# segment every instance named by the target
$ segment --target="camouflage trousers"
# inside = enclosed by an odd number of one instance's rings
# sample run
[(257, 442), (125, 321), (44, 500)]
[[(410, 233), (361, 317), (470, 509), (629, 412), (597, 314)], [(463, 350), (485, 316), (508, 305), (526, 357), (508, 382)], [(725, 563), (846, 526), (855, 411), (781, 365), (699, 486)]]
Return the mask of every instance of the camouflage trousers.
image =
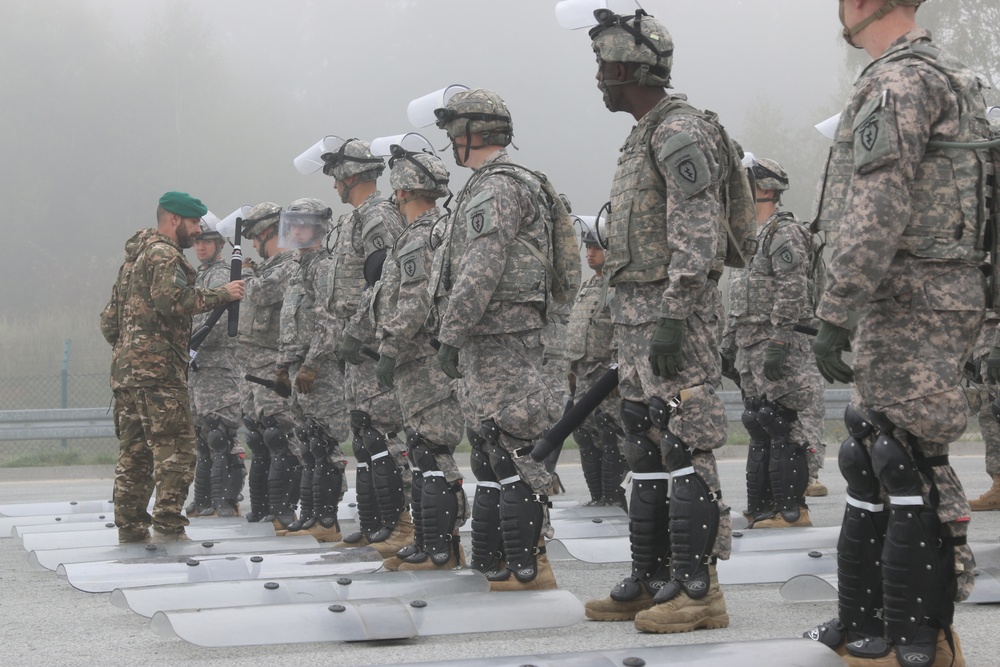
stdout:
[(992, 415), (991, 404), (996, 398), (996, 390), (995, 386), (972, 385), (966, 389), (966, 395), (969, 402), (971, 414), (976, 414), (985, 446), (985, 459), (986, 473), (991, 476), (1000, 476), (1000, 425)]
[[(161, 533), (177, 533), (190, 523), (183, 513), (183, 505), (193, 478), (196, 463), (195, 438), (190, 411), (190, 399), (186, 385), (171, 387), (117, 389), (114, 393), (114, 421), (120, 448), (115, 473), (114, 491), (115, 521), (121, 540), (135, 541), (146, 536), (151, 525)], [(152, 515), (146, 510), (154, 490), (156, 495)]]
[(764, 374), (764, 358), (770, 341), (766, 339), (739, 348), (736, 364), (740, 374), (743, 396), (765, 398), (797, 412), (798, 419), (791, 424), (791, 442), (805, 444), (810, 478), (817, 478), (825, 457), (826, 447), (823, 439), (825, 412), (823, 380), (816, 364), (809, 338), (805, 334), (793, 333), (788, 356), (782, 366), (784, 377), (776, 381), (768, 380)]
[[(462, 408), (466, 410), (465, 420), (470, 428), (479, 431), (482, 422), (492, 420), (497, 424), (500, 434), (500, 445), (511, 454), (531, 445), (559, 416), (559, 405), (545, 384), (541, 371), (543, 348), (538, 330), (517, 333), (469, 336), (459, 354), (459, 370), (464, 375), (465, 397)], [(551, 485), (551, 477), (541, 462), (536, 462), (529, 455), (513, 458), (519, 476), (537, 493), (544, 493)]]
[(192, 409), (196, 425), (203, 426), (202, 420), (206, 416), (213, 415), (221, 419), (222, 424), (233, 430), (239, 428), (241, 412), (240, 387), (241, 383), (234, 352), (230, 349), (202, 349), (197, 358), (198, 371), (190, 371), (188, 384), (192, 402)]
[[(967, 424), (968, 399), (960, 384), (964, 364), (970, 358), (983, 315), (983, 310), (935, 310), (930, 305), (932, 293), (929, 286), (927, 290), (916, 290), (904, 299), (884, 299), (870, 304), (861, 321), (853, 342), (856, 348), (853, 401), (862, 411), (873, 410), (883, 412), (894, 426), (893, 433), (910, 455), (915, 449), (928, 458), (949, 455), (949, 444), (963, 433)], [(966, 535), (970, 510), (959, 476), (949, 464), (930, 468), (930, 477), (921, 473), (925, 506), (933, 508), (945, 529), (955, 537)], [(965, 599), (973, 587), (974, 559), (968, 545), (955, 548), (957, 562), (964, 567), (958, 578), (957, 602)], [(936, 490), (936, 505), (932, 499), (932, 479)]]
[[(597, 420), (597, 414), (603, 413), (610, 417), (618, 430), (624, 431), (621, 422), (619, 406), (620, 406), (620, 395), (616, 388), (594, 411), (589, 414), (578, 428), (587, 431), (595, 438), (594, 442), (600, 442), (601, 432)], [(576, 390), (574, 395), (577, 400), (586, 393), (610, 369), (611, 361), (578, 361), (573, 364), (573, 370), (576, 377)], [(624, 455), (624, 439), (618, 438), (618, 450)]]
[(406, 430), (418, 433), (437, 448), (434, 457), (438, 469), (443, 472), (448, 482), (454, 482), (463, 478), (454, 459), (454, 451), (463, 439), (465, 431), (465, 421), (455, 392), (461, 388), (461, 381), (454, 381), (447, 377), (440, 368), (434, 355), (403, 364), (398, 367), (394, 375), (395, 389), (399, 398)]
[[(635, 325), (615, 324), (615, 341), (618, 352), (620, 381), (619, 390), (623, 399), (649, 405), (650, 399), (657, 398), (666, 401), (677, 399), (682, 401), (670, 418), (668, 429), (689, 448), (696, 473), (718, 497), (719, 521), (717, 537), (710, 555), (728, 560), (732, 545), (732, 525), (729, 507), (723, 499), (717, 464), (713, 451), (725, 444), (728, 428), (724, 405), (712, 385), (703, 379), (710, 376), (718, 384), (720, 376), (719, 362), (709, 363), (708, 368), (695, 367), (694, 363), (701, 359), (718, 359), (714, 333), (714, 322), (710, 325), (693, 316), (689, 319), (684, 344), (684, 358), (686, 366), (677, 377), (666, 379), (654, 376), (649, 360), (649, 347), (657, 322)], [(663, 432), (655, 425), (645, 434), (654, 442), (660, 443)], [(686, 384), (696, 378), (702, 378), (699, 384)]]

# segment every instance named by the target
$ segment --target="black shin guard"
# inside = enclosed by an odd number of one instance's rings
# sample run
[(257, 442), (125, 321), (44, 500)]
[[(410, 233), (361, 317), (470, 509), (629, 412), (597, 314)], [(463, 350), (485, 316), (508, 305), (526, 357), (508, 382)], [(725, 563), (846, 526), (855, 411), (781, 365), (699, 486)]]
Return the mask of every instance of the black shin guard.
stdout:
[(478, 481), (471, 511), (472, 519), (472, 556), (471, 567), (489, 576), (497, 574), (505, 561), (501, 528), (501, 487), (490, 465), (489, 457), (485, 450), (486, 442), (478, 432), (469, 427), (467, 433), (472, 449), (470, 460), (472, 471)]
[(315, 462), (315, 468), (312, 483), (313, 513), (314, 521), (321, 522), (323, 526), (328, 528), (334, 524), (338, 524), (338, 503), (343, 490), (343, 464), (332, 459), (332, 451), (338, 445), (336, 441), (322, 433), (317, 433), (310, 441), (310, 453)]
[(627, 504), (625, 496), (625, 490), (621, 485), (627, 470), (626, 460), (619, 447), (619, 441), (624, 434), (609, 415), (600, 411), (596, 416), (599, 429), (599, 434), (602, 452), (601, 473), (601, 499), (603, 504), (610, 506), (618, 506), (627, 511)]
[(790, 442), (791, 423), (797, 419), (796, 411), (784, 408), (776, 404), (764, 403), (758, 414), (758, 421), (767, 431), (771, 438), (770, 459), (768, 469), (771, 485), (771, 490), (777, 511), (790, 523), (797, 521), (800, 516), (800, 508), (805, 506), (804, 495), (808, 482), (808, 466), (806, 462), (804, 448), (801, 444)]
[(269, 514), (269, 502), (268, 473), (270, 466), (270, 455), (263, 438), (263, 426), (255, 420), (244, 418), (244, 423), (248, 430), (247, 445), (250, 450), (252, 458), (248, 475), (248, 482), (251, 510), (246, 519), (251, 522), (258, 522)]
[(230, 497), (230, 493), (233, 486), (233, 471), (230, 460), (230, 453), (234, 445), (234, 434), (216, 417), (210, 421), (211, 427), (205, 435), (206, 441), (212, 457), (210, 482), (211, 488), (211, 503), (214, 510), (219, 516), (226, 517), (235, 516), (237, 507), (236, 497)]
[(193, 487), (193, 498), (186, 510), (189, 516), (200, 514), (207, 510), (210, 514), (212, 505), (211, 491), (212, 455), (202, 429), (197, 426), (196, 431), (196, 447), (197, 459)]
[(269, 516), (280, 521), (286, 527), (291, 524), (297, 499), (300, 473), (300, 465), (296, 457), (291, 453), (288, 437), (278, 426), (274, 418), (265, 418), (264, 440), (270, 454), (270, 466), (268, 474)]
[(623, 602), (633, 600), (643, 592), (655, 593), (669, 581), (669, 560), (670, 549), (668, 479), (658, 445), (644, 435), (651, 426), (647, 406), (641, 403), (622, 401), (622, 416), (626, 431), (625, 454), (633, 475), (633, 487), (628, 509), (632, 567), (631, 575), (615, 586), (610, 595), (612, 599)]
[(353, 448), (357, 463), (355, 484), (358, 514), (359, 532), (347, 537), (345, 541), (353, 543), (359, 541), (362, 537), (367, 538), (379, 528), (378, 508), (371, 473), (370, 459), (359, 432), (355, 430), (353, 440)]
[[(953, 545), (946, 538), (935, 507), (930, 507), (923, 501), (921, 477), (914, 460), (892, 433), (891, 424), (883, 419), (884, 423), (874, 422), (880, 433), (872, 450), (872, 462), (879, 479), (889, 494), (890, 508), (886, 538), (882, 555), (882, 571), (884, 590), (884, 615), (887, 634), (896, 646), (897, 659), (903, 664), (931, 664), (934, 659), (939, 629), (950, 629), (954, 613), (955, 578)], [(915, 454), (919, 456), (919, 446), (909, 434), (903, 434), (909, 438)], [(936, 464), (925, 459), (921, 463), (932, 465)], [(932, 498), (937, 496), (932, 482)]]
[(369, 538), (373, 541), (382, 541), (388, 538), (397, 525), (406, 506), (402, 472), (394, 459), (388, 450), (385, 436), (375, 429), (370, 427), (362, 433), (372, 464), (372, 478), (381, 526), (379, 530)]
[(602, 465), (603, 459), (602, 452), (597, 445), (597, 439), (592, 431), (587, 428), (578, 428), (573, 432), (573, 436), (579, 448), (582, 469), (585, 481), (591, 497), (591, 503), (596, 503), (602, 499)]
[(719, 517), (718, 496), (695, 471), (690, 452), (684, 443), (666, 430), (660, 440), (666, 469), (671, 475), (670, 511), (671, 581), (655, 595), (654, 601), (658, 603), (667, 601), (679, 594), (682, 588), (691, 599), (700, 599), (709, 592), (709, 575), (708, 564), (718, 531)]
[[(419, 513), (414, 510), (414, 526), (419, 526), (422, 548), (436, 565), (445, 565), (459, 547), (455, 533), (459, 507), (458, 493), (463, 493), (460, 482), (449, 483), (439, 468), (435, 455), (436, 448), (433, 444), (416, 434), (411, 434), (408, 442), (410, 449), (410, 461), (420, 467), (421, 474), (414, 475), (414, 480), (421, 479), (420, 487), (414, 487), (414, 507), (420, 506)], [(419, 496), (420, 502), (416, 502)]]
[(314, 457), (310, 451), (304, 449), (302, 453), (302, 466), (300, 482), (300, 491), (299, 504), (300, 510), (298, 518), (289, 526), (289, 531), (306, 530), (315, 523), (313, 486), (316, 466)]
[[(849, 405), (845, 414), (845, 423), (850, 436), (842, 443), (838, 458), (839, 467), (848, 485), (846, 508), (838, 543), (838, 598), (839, 618), (844, 627), (847, 643), (869, 638), (883, 643), (884, 625), (881, 615), (883, 600), (882, 576), (880, 565), (888, 518), (881, 501), (879, 484), (868, 452), (862, 441), (872, 433), (871, 425)], [(873, 653), (884, 652), (886, 648), (872, 648)]]
[(742, 422), (750, 437), (746, 469), (748, 512), (753, 519), (769, 517), (773, 504), (769, 471), (771, 437), (765, 428), (759, 423), (758, 418), (761, 402), (760, 398), (748, 397), (744, 399), (745, 409), (742, 415)]

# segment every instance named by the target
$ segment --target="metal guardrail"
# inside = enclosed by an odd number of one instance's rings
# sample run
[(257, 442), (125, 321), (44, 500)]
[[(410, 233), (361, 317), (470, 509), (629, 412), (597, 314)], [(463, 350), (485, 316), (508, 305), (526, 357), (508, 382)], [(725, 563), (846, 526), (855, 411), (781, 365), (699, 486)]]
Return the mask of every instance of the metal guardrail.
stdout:
[[(113, 418), (106, 407), (96, 408), (27, 410), (0, 411), (0, 441), (47, 440), (60, 439), (115, 438)], [(845, 407), (850, 400), (851, 391), (847, 389), (829, 389), (825, 391), (826, 420), (842, 420)], [(718, 393), (726, 405), (727, 420), (739, 423), (744, 408), (740, 393), (736, 391), (723, 391)]]

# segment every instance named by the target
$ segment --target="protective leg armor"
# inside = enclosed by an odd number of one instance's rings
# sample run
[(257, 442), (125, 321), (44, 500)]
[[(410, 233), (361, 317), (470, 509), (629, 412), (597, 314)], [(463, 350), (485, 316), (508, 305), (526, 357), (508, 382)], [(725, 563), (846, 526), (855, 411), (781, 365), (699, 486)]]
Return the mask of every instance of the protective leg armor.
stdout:
[[(289, 527), (289, 531), (293, 532), (310, 528), (315, 522), (313, 490), (315, 470), (315, 458), (307, 447), (303, 447), (302, 456), (302, 466), (300, 482), (299, 513), (298, 517)], [(300, 442), (308, 443), (311, 437), (307, 429), (301, 429), (296, 432)]]
[(409, 463), (412, 474), (412, 486), (410, 508), (414, 526), (413, 543), (406, 546), (398, 552), (397, 557), (401, 560), (406, 560), (412, 558), (420, 558), (424, 551), (424, 546), (422, 509), (423, 479), (422, 470), (415, 447), (422, 442), (422, 438), (416, 431), (406, 427)]
[(286, 528), (294, 521), (294, 509), (298, 499), (298, 490), (301, 472), (301, 467), (297, 459), (291, 451), (288, 436), (278, 427), (275, 417), (262, 417), (265, 425), (264, 440), (270, 454), (270, 468), (268, 474), (269, 504), (269, 516)]
[(770, 456), (768, 469), (772, 493), (776, 509), (789, 524), (800, 520), (800, 507), (805, 507), (804, 494), (809, 481), (807, 464), (803, 444), (789, 442), (791, 423), (797, 419), (797, 412), (766, 401), (758, 411), (758, 421), (770, 435), (771, 441)]
[[(881, 500), (879, 483), (863, 440), (872, 434), (872, 425), (849, 404), (845, 412), (845, 425), (850, 436), (842, 443), (838, 457), (839, 467), (848, 485), (845, 512), (838, 544), (838, 592), (839, 618), (847, 635), (839, 638), (849, 642), (870, 638), (883, 643), (884, 625), (880, 615), (882, 604), (882, 578), (880, 565), (888, 518)], [(839, 642), (837, 637), (831, 636), (829, 640), (834, 649)], [(873, 650), (886, 651), (887, 647)]]
[(212, 509), (207, 514), (214, 513), (221, 517), (238, 516), (238, 488), (234, 491), (236, 484), (242, 485), (242, 475), (237, 476), (237, 471), (232, 468), (231, 451), (235, 442), (235, 433), (222, 424), (217, 416), (206, 418), (206, 425), (209, 429), (205, 436), (211, 455), (211, 489)]
[[(879, 432), (872, 453), (873, 466), (890, 499), (888, 526), (882, 557), (882, 573), (884, 589), (884, 615), (887, 634), (895, 645), (897, 660), (902, 664), (931, 664), (934, 660), (939, 630), (944, 629), (947, 637), (953, 619), (956, 582), (954, 570), (954, 546), (944, 535), (944, 530), (934, 508), (926, 505), (923, 500), (921, 475), (909, 453), (891, 433), (891, 423), (881, 415), (872, 414), (872, 420)], [(937, 494), (933, 488), (931, 498)]]
[(388, 450), (386, 437), (371, 425), (370, 415), (361, 411), (351, 411), (352, 424), (357, 421), (360, 433), (371, 462), (371, 473), (380, 525), (368, 538), (374, 543), (386, 540), (398, 524), (402, 513), (406, 508), (406, 504), (401, 471)]
[(588, 428), (578, 428), (573, 432), (573, 436), (578, 446), (581, 459), (581, 465), (591, 500), (589, 504), (598, 504), (602, 496), (602, 452), (592, 430)]
[(211, 490), (212, 456), (203, 432), (200, 426), (195, 426), (197, 459), (193, 488), (194, 500), (184, 509), (188, 516), (200, 516), (204, 512), (213, 513), (212, 507)]
[(263, 433), (263, 425), (258, 421), (244, 417), (243, 421), (248, 431), (247, 440), (247, 445), (251, 452), (252, 458), (248, 476), (248, 482), (251, 510), (247, 517), (248, 522), (260, 522), (269, 512), (269, 501), (268, 474), (270, 466), (270, 453), (264, 442)]
[(758, 420), (762, 399), (747, 396), (744, 400), (745, 409), (742, 415), (742, 422), (750, 437), (746, 470), (748, 510), (751, 522), (760, 518), (770, 518), (773, 514), (773, 501), (769, 471), (771, 436)]
[(669, 510), (670, 558), (670, 582), (655, 594), (654, 603), (658, 604), (674, 598), (683, 590), (689, 598), (696, 600), (707, 596), (710, 586), (710, 555), (716, 539), (719, 521), (718, 494), (710, 490), (706, 482), (696, 473), (689, 448), (667, 429), (670, 411), (662, 400), (655, 398), (650, 401), (650, 418), (662, 431), (660, 446), (665, 468), (671, 477)]
[(369, 544), (369, 536), (379, 528), (379, 522), (376, 497), (371, 474), (371, 461), (359, 429), (355, 426), (354, 412), (351, 416), (353, 435), (352, 446), (357, 462), (355, 487), (357, 500), (359, 530), (345, 537), (343, 542), (348, 546), (364, 546)]
[(486, 443), (486, 448), (491, 468), (501, 484), (501, 515), (503, 546), (507, 562), (507, 572), (500, 573), (497, 580), (506, 580), (511, 572), (519, 582), (525, 583), (533, 580), (538, 573), (537, 556), (545, 552), (545, 547), (540, 545), (548, 496), (534, 493), (529, 485), (522, 480), (511, 455), (500, 443), (500, 431), (495, 421), (490, 420), (481, 423), (481, 433)]
[(506, 562), (501, 524), (501, 486), (490, 464), (490, 458), (486, 451), (487, 442), (480, 434), (470, 427), (467, 431), (467, 436), (472, 448), (470, 461), (472, 471), (478, 481), (472, 507), (472, 558), (471, 567), (491, 577), (506, 571)]
[(646, 404), (623, 400), (621, 409), (622, 419), (626, 430), (625, 454), (633, 474), (632, 494), (629, 502), (630, 536), (632, 563), (631, 575), (618, 584), (610, 594), (611, 599), (622, 602), (633, 600), (643, 593), (654, 594), (669, 581), (669, 557), (670, 551), (668, 477), (663, 465), (659, 446), (644, 434), (652, 427)]
[(337, 512), (344, 481), (343, 469), (340, 463), (332, 459), (332, 454), (338, 443), (318, 427), (313, 430), (309, 443), (310, 456), (314, 461), (314, 471), (312, 483), (313, 518), (306, 527), (321, 542), (340, 540), (340, 529)]
[(420, 525), (422, 535), (424, 552), (436, 566), (444, 566), (454, 557), (457, 563), (460, 559), (460, 544), (456, 528), (457, 519), (460, 507), (458, 494), (463, 492), (460, 482), (448, 483), (436, 462), (434, 445), (418, 435), (415, 443), (411, 445), (411, 458), (419, 467), (422, 473), (421, 511), (418, 522), (415, 517), (415, 523)]
[(627, 504), (625, 496), (625, 490), (621, 485), (627, 470), (626, 461), (618, 446), (619, 440), (624, 434), (609, 415), (600, 410), (596, 415), (602, 452), (601, 473), (601, 503), (608, 506), (618, 506), (627, 511)]

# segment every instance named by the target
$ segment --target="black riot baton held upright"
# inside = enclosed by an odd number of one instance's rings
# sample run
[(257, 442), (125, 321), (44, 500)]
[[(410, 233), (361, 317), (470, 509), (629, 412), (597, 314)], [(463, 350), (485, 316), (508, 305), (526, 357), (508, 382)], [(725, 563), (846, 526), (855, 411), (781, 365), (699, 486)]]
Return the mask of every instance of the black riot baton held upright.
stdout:
[[(242, 234), (243, 219), (238, 217), (235, 224), (235, 233), (231, 263), (231, 270), (230, 281), (239, 280), (242, 276), (242, 254), (240, 242)], [(237, 299), (228, 304), (228, 337), (235, 337), (238, 335), (239, 323), (239, 307), (240, 303)]]

